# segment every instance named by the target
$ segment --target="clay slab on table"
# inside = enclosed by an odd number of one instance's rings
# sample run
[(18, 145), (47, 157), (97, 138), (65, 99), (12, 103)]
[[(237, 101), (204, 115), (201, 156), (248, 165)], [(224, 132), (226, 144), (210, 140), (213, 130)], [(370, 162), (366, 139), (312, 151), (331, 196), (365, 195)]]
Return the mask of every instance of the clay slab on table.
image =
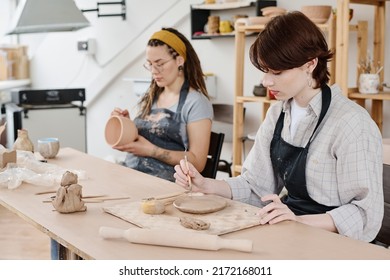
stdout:
[(220, 235), (259, 225), (259, 217), (257, 214), (260, 208), (247, 204), (236, 201), (226, 199), (226, 207), (219, 211), (206, 214), (197, 214), (185, 213), (179, 210), (171, 204), (166, 206), (166, 210), (163, 214), (157, 215), (144, 214), (141, 208), (141, 201), (134, 201), (132, 202), (119, 204), (112, 206), (103, 207), (104, 211), (126, 221), (142, 228), (159, 229), (168, 229), (194, 232), (195, 230), (183, 227), (180, 223), (180, 217), (189, 217), (199, 219), (210, 223), (210, 228), (206, 230), (196, 231), (197, 232)]

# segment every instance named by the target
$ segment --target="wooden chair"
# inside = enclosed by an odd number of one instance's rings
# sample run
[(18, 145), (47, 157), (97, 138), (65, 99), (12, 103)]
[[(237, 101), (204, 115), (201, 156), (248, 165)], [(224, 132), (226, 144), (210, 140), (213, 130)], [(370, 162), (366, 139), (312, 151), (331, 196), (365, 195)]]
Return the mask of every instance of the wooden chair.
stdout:
[(204, 177), (212, 178), (216, 178), (216, 176), (220, 159), (221, 152), (224, 140), (224, 134), (222, 133), (211, 132), (210, 144), (209, 149), (208, 156), (205, 168), (204, 169), (201, 173)]
[(383, 180), (384, 202), (384, 215), (382, 223), (382, 226), (377, 236), (374, 241), (376, 243), (383, 244), (387, 247), (389, 247), (390, 245), (390, 165), (386, 164), (383, 164)]

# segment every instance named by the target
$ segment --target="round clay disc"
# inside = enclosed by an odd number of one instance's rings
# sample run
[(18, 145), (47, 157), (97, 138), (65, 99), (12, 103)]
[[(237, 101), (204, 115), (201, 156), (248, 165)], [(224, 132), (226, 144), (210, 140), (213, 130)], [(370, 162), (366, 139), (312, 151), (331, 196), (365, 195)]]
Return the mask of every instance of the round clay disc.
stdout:
[(202, 214), (215, 212), (224, 209), (227, 205), (227, 201), (223, 198), (218, 196), (210, 195), (206, 195), (202, 196), (187, 196), (181, 197), (175, 200), (173, 204), (177, 209), (183, 212), (197, 214)]

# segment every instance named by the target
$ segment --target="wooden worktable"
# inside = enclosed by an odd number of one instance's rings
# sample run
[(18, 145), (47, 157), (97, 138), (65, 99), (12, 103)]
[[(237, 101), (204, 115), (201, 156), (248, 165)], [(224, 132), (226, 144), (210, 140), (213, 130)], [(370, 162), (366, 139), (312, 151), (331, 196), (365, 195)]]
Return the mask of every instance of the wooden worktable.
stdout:
[[(13, 191), (4, 187), (0, 187), (0, 204), (16, 214), (84, 259), (138, 259), (180, 259), (184, 260), (197, 259), (266, 259), (270, 260), (289, 259), (390, 259), (390, 250), (376, 245), (369, 244), (295, 222), (285, 222), (275, 225), (257, 226), (220, 236), (226, 238), (252, 239), (254, 243), (253, 253), (248, 253), (229, 250), (209, 251), (133, 244), (121, 239), (109, 240), (102, 239), (98, 233), (100, 226), (106, 226), (127, 229), (133, 225), (112, 215), (106, 213), (102, 210), (103, 206), (109, 206), (124, 202), (116, 201), (107, 201), (103, 203), (88, 203), (86, 212), (67, 214), (61, 214), (53, 210), (51, 203), (41, 202), (51, 195), (36, 195), (35, 193), (48, 188), (24, 183)], [(140, 173), (128, 168), (120, 166), (69, 148), (63, 148), (57, 157), (49, 162), (65, 168), (76, 170), (85, 170), (89, 179), (78, 181), (83, 187), (83, 195), (104, 194), (112, 196), (130, 196), (130, 201), (138, 200), (144, 197), (175, 192), (182, 190), (179, 186), (173, 183)]]

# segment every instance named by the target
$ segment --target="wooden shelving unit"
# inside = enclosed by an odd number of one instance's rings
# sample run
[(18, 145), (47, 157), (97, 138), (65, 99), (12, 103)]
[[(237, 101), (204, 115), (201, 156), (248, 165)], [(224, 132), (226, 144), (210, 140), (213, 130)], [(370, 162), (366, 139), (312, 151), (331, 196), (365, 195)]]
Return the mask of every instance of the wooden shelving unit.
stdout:
[[(336, 65), (335, 74), (336, 78), (335, 82), (340, 85), (344, 93), (349, 95), (348, 97), (357, 101), (361, 106), (365, 107), (365, 100), (371, 100), (371, 116), (382, 132), (383, 120), (383, 101), (390, 100), (390, 91), (384, 91), (381, 86), (379, 94), (359, 94), (357, 88), (348, 88), (348, 58), (349, 36), (350, 29), (348, 28), (349, 22), (349, 12), (350, 4), (355, 4), (370, 5), (374, 6), (374, 17), (373, 60), (377, 62), (378, 60), (383, 66), (385, 61), (385, 46), (386, 2), (390, 0), (337, 0), (337, 4), (336, 41), (337, 52), (336, 53)], [(365, 46), (360, 47), (363, 58), (365, 58), (366, 53), (361, 50), (367, 51), (367, 41)], [(384, 71), (380, 71), (380, 82), (383, 83)]]

